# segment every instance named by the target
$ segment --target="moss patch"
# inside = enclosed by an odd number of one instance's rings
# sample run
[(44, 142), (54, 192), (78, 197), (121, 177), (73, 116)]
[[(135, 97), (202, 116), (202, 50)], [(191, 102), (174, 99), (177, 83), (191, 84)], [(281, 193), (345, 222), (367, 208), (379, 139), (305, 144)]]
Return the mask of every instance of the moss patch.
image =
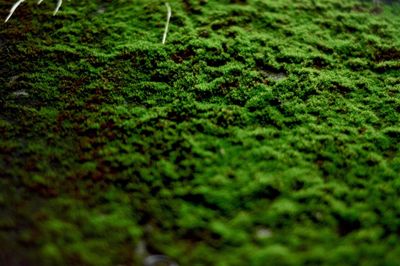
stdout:
[[(398, 4), (375, 7), (368, 2), (324, 0), (171, 1), (173, 14), (166, 45), (160, 44), (167, 11), (162, 1), (85, 1), (65, 2), (56, 18), (51, 17), (53, 3), (45, 0), (39, 8), (31, 2), (22, 4), (8, 24), (1, 25), (0, 116), (0, 260), (7, 265), (141, 265), (149, 254), (163, 254), (182, 265), (396, 265), (400, 256), (398, 235), (400, 231), (398, 195), (400, 191), (400, 9)], [(0, 3), (0, 16), (5, 18), (11, 3)]]

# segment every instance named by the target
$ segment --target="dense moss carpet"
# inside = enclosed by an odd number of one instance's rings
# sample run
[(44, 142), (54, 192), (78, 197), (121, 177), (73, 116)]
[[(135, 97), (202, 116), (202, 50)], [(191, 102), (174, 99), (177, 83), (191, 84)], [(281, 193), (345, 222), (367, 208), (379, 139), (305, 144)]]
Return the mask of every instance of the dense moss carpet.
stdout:
[[(161, 44), (166, 16), (164, 1), (84, 0), (65, 2), (56, 17), (51, 16), (57, 1), (45, 1), (39, 6), (33, 1), (23, 2), (8, 23), (0, 25), (0, 177), (0, 265), (153, 265), (156, 258), (184, 265), (400, 265), (400, 7), (398, 3), (374, 5), (369, 1), (335, 0), (188, 0), (170, 2), (173, 14), (166, 44)], [(0, 17), (5, 19), (14, 1), (1, 0)]]

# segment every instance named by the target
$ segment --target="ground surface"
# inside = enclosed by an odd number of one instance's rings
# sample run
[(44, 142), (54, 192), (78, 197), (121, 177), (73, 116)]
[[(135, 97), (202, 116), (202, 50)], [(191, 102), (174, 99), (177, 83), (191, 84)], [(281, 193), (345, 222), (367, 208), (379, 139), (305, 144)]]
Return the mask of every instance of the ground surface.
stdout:
[[(8, 24), (0, 24), (0, 85), (0, 265), (141, 265), (150, 254), (163, 254), (182, 265), (396, 265), (400, 260), (400, 55), (400, 9), (399, 4), (375, 7), (371, 3), (339, 0), (199, 0), (171, 1), (173, 15), (166, 46), (161, 44), (166, 12), (164, 1), (84, 1), (65, 1), (59, 14), (52, 18), (55, 1), (45, 1), (39, 8), (34, 1), (22, 4)], [(0, 17), (5, 19), (13, 1), (1, 0)]]

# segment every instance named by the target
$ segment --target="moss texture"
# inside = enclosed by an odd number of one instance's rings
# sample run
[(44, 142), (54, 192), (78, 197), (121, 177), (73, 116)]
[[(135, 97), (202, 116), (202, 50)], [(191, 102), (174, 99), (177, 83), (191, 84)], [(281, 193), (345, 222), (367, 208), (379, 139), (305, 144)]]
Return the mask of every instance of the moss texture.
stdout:
[[(51, 16), (55, 3), (46, 0), (39, 8), (34, 2), (23, 3), (9, 23), (0, 25), (1, 69), (0, 122), (0, 261), (8, 265), (141, 265), (149, 254), (163, 254), (182, 265), (395, 265), (400, 261), (400, 76), (400, 8), (398, 4), (374, 6), (370, 3), (340, 0), (194, 0), (170, 1), (173, 13), (166, 45), (161, 44), (166, 14), (163, 1), (84, 0), (65, 2), (56, 18)], [(0, 17), (5, 18), (13, 1), (0, 1)]]

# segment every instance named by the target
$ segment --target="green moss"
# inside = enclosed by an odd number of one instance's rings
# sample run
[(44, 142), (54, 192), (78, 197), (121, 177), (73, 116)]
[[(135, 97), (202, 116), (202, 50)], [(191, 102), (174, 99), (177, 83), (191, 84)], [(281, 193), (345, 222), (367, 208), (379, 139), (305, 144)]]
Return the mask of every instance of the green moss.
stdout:
[[(0, 261), (8, 265), (141, 265), (149, 254), (163, 254), (182, 265), (393, 265), (399, 260), (398, 240), (400, 207), (398, 203), (400, 163), (400, 71), (399, 4), (375, 6), (368, 2), (336, 0), (315, 1), (273, 0), (221, 1), (171, 1), (173, 14), (166, 45), (161, 44), (166, 14), (164, 3), (160, 1), (97, 1), (65, 2), (56, 17), (51, 16), (53, 3), (44, 1), (40, 7), (26, 2), (0, 30), (2, 51), (0, 77), (3, 89), (0, 95)], [(9, 5), (0, 4), (1, 16), (6, 17)]]

